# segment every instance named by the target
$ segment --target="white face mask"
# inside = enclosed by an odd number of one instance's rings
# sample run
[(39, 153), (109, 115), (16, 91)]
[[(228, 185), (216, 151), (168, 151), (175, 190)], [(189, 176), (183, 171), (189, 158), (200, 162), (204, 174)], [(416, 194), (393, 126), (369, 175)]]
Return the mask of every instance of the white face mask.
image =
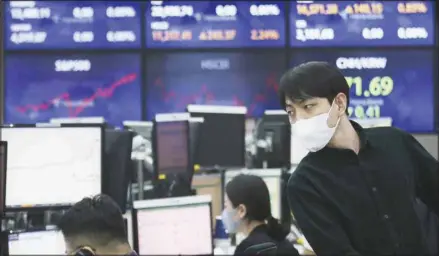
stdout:
[(292, 124), (292, 133), (293, 139), (297, 139), (306, 149), (312, 152), (318, 151), (325, 147), (329, 142), (333, 136), (340, 120), (339, 117), (335, 126), (331, 128), (328, 126), (328, 122), (329, 114), (332, 109), (333, 104), (329, 111), (325, 113), (306, 119), (299, 120)]

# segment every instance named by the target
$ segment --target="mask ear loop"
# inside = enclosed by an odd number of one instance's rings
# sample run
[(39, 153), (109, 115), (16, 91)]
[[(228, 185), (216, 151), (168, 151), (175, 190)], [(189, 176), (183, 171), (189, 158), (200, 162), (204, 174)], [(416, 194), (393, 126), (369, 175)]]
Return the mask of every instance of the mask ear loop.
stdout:
[[(328, 112), (328, 118), (330, 117), (330, 113), (332, 109), (334, 106), (334, 105), (337, 105), (339, 107), (337, 104), (335, 104), (335, 99), (334, 99)], [(337, 128), (341, 119), (340, 116), (338, 116), (337, 121), (334, 127), (330, 127), (333, 128)], [(328, 119), (327, 122), (328, 124)], [(329, 125), (328, 126), (329, 128)]]

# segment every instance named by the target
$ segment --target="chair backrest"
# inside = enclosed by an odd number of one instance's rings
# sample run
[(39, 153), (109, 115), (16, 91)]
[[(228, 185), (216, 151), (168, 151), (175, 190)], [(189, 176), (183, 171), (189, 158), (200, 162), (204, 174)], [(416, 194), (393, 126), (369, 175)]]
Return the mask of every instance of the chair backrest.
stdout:
[(263, 243), (255, 245), (253, 245), (247, 248), (245, 251), (246, 254), (257, 255), (276, 255), (277, 251), (277, 246), (276, 244), (271, 242), (266, 242), (268, 243)]

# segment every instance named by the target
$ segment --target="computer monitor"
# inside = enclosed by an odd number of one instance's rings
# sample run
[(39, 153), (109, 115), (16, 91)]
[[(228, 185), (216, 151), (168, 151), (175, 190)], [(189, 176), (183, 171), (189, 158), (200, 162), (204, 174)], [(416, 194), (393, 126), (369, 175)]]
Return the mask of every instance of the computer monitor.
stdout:
[(241, 168), (245, 166), (245, 116), (247, 112), (246, 107), (232, 106), (218, 106), (196, 105), (188, 105), (187, 110), (192, 117), (203, 117), (204, 121), (201, 130), (199, 140), (199, 155), (196, 163), (205, 169), (218, 168)]
[(198, 158), (199, 158), (199, 141), (200, 133), (204, 120), (202, 117), (193, 117), (191, 118), (190, 119), (189, 125), (190, 135), (189, 133), (190, 139), (190, 151), (191, 163), (196, 163)]
[(99, 124), (79, 127), (62, 127), (58, 126), (28, 127), (13, 126), (1, 128), (2, 141), (8, 141), (8, 153), (7, 157), (8, 169), (6, 192), (6, 208), (54, 207), (70, 205), (79, 201), (84, 197), (98, 194), (102, 192), (103, 143), (103, 129)]
[(249, 174), (261, 177), (267, 185), (269, 191), (270, 197), (271, 208), (272, 216), (280, 220), (282, 216), (282, 169), (243, 169), (241, 170), (229, 170), (225, 172), (224, 185), (226, 185), (230, 181), (236, 176), (242, 174)]
[(290, 121), (290, 120), (286, 111), (281, 109), (276, 109), (278, 110), (266, 110), (264, 111), (263, 120), (267, 122), (278, 122), (289, 123)]
[(169, 114), (157, 114), (154, 123), (153, 137), (154, 141), (153, 146), (154, 163), (156, 172), (156, 176), (160, 177), (161, 175), (172, 176), (184, 174), (183, 176), (191, 177), (193, 172), (193, 165), (191, 164), (189, 130), (189, 122), (190, 116), (186, 113), (173, 113)]
[[(3, 214), (4, 214), (5, 206), (6, 185), (7, 165), (7, 142), (5, 141), (0, 141), (0, 219)], [(0, 222), (0, 226), (1, 228), (1, 224)]]
[(105, 118), (103, 117), (71, 117), (69, 118), (52, 118), (48, 121), (51, 123), (54, 124), (105, 124), (106, 122)]
[(202, 196), (195, 196), (148, 200), (134, 202), (133, 220), (135, 237), (134, 242), (136, 251), (141, 255), (213, 255), (213, 249), (212, 227), (211, 214), (211, 200), (210, 196), (204, 195)]
[(119, 130), (105, 129), (105, 155), (104, 160), (103, 183), (103, 193), (108, 195), (114, 199), (121, 209), (123, 213), (126, 211), (127, 204), (128, 186), (129, 181), (132, 179), (133, 171), (133, 164), (131, 159), (131, 155), (133, 138), (133, 132), (125, 130)]
[(64, 255), (66, 252), (65, 244), (63, 236), (61, 232), (57, 230), (46, 230), (44, 231), (27, 232), (15, 233), (9, 234), (8, 241), (8, 247), (9, 255)]
[(256, 166), (263, 168), (288, 168), (291, 163), (291, 127), (287, 113), (282, 110), (266, 110), (262, 119), (262, 120), (258, 125), (256, 134), (258, 143), (257, 160)]
[(135, 121), (125, 120), (127, 121), (123, 121), (123, 124), (124, 128), (128, 128), (131, 129), (139, 135), (140, 135), (146, 139), (151, 141), (153, 126), (153, 122), (147, 121)]

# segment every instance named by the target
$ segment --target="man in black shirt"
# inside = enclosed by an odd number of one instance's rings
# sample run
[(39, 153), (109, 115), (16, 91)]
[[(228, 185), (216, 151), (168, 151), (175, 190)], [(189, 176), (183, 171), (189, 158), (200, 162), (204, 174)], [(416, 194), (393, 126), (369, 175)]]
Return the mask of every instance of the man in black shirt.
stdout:
[(387, 127), (365, 129), (348, 119), (347, 110), (349, 103), (349, 87), (341, 72), (336, 67), (324, 62), (308, 62), (286, 72), (280, 80), (280, 94), (281, 102), (288, 113), (292, 124), (293, 143), (300, 143), (310, 151), (299, 164), (288, 182), (288, 195), (292, 213), (307, 239), (317, 255), (362, 255), (423, 254), (427, 252), (426, 239), (415, 210), (416, 200), (420, 199), (432, 212), (439, 216), (439, 186), (438, 163), (411, 135), (395, 128)]

